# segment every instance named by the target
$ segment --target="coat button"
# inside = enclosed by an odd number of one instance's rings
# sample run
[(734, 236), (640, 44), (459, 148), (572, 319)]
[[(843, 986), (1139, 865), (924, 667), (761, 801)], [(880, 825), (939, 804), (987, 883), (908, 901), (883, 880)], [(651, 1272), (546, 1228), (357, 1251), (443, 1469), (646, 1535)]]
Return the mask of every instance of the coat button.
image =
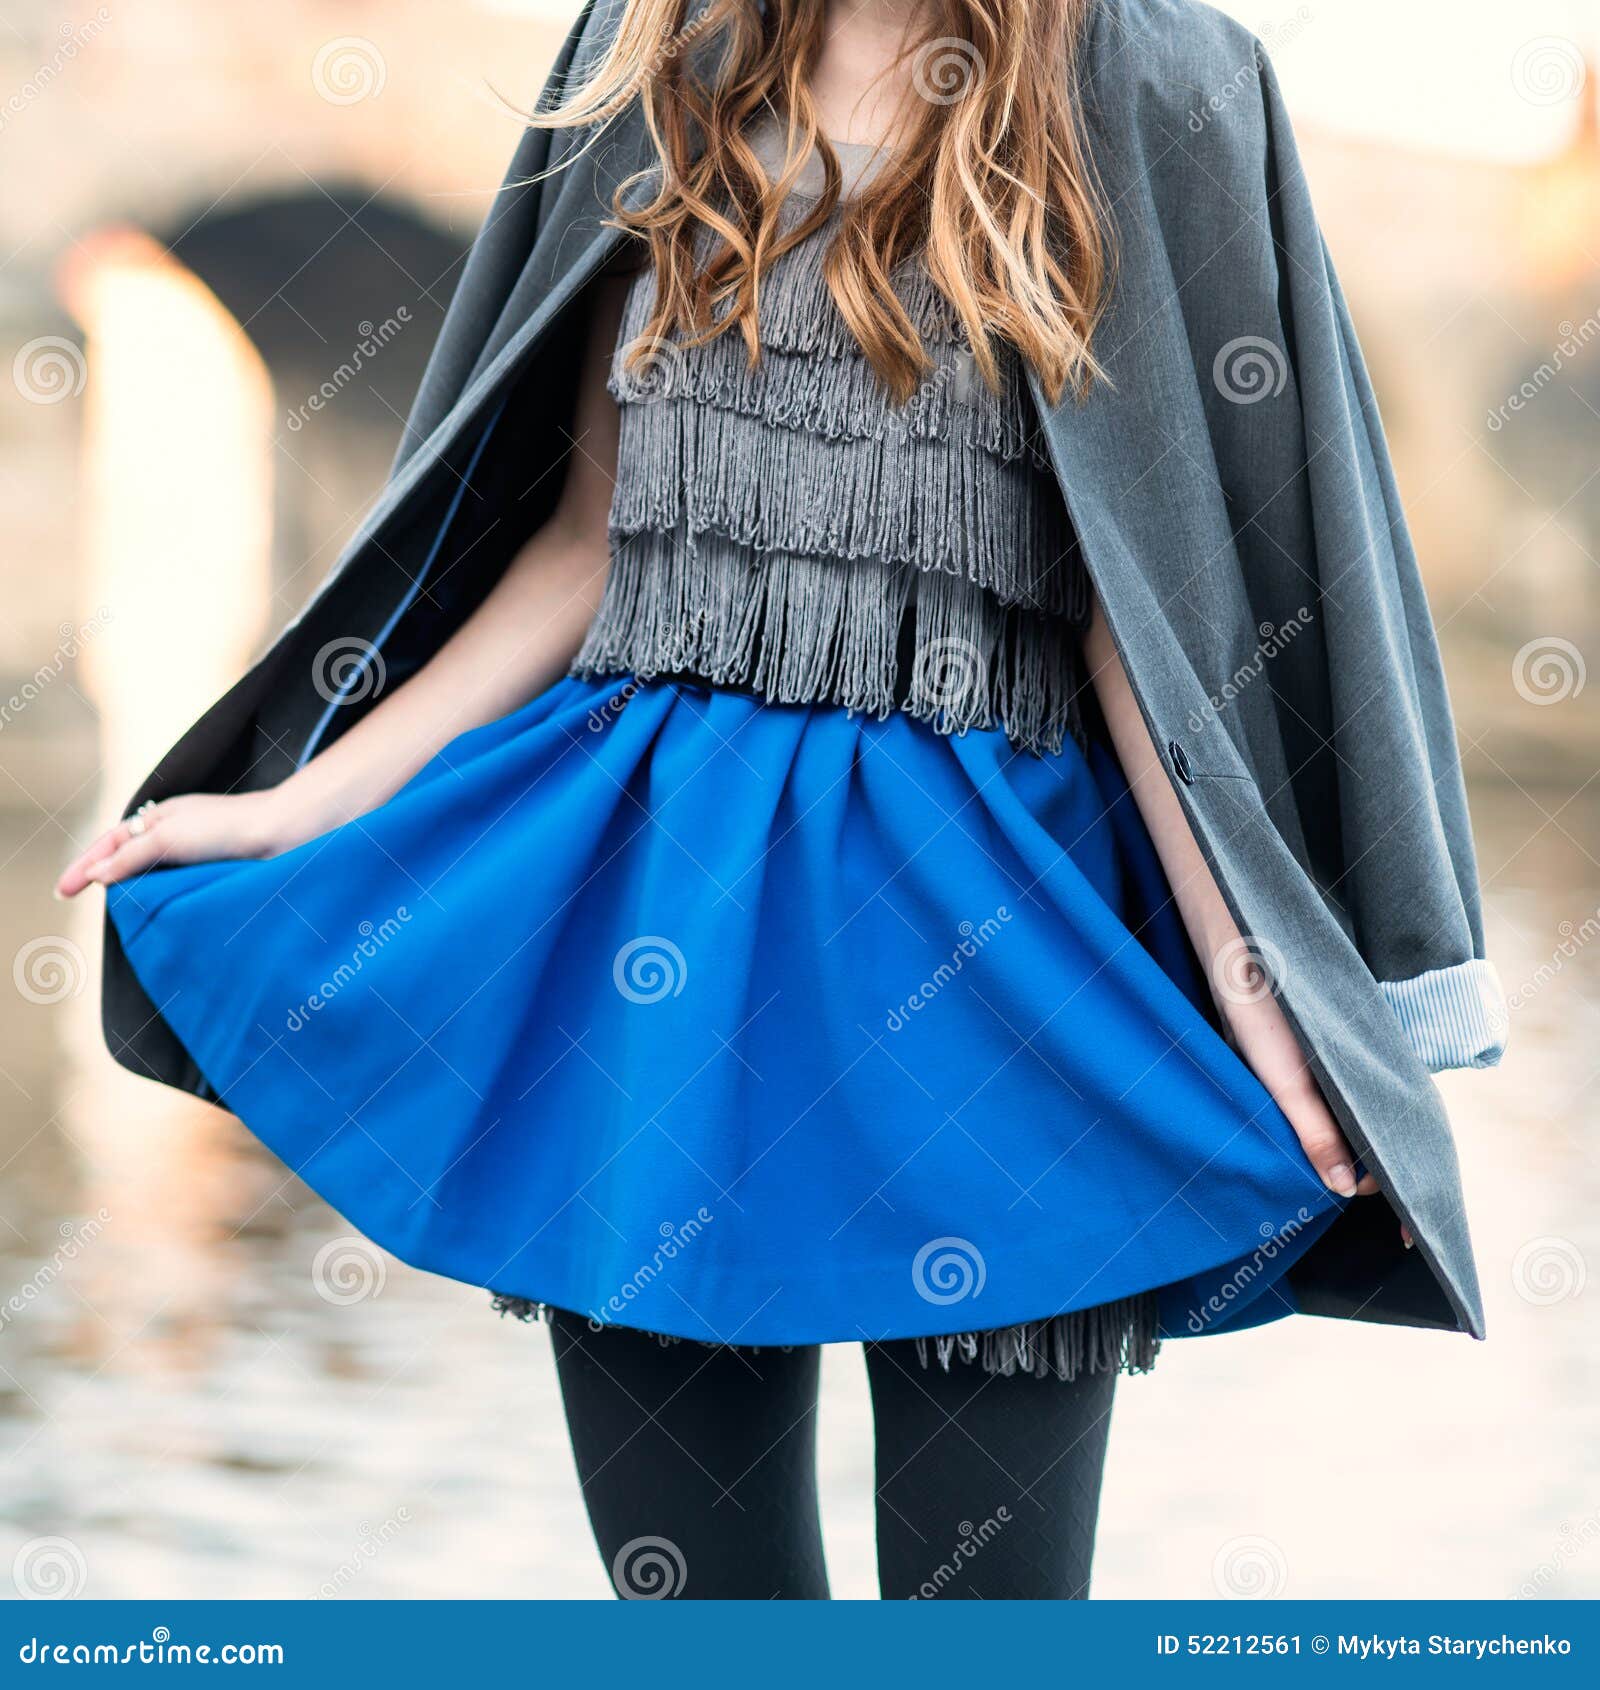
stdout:
[(1192, 774), (1187, 756), (1181, 744), (1174, 740), (1169, 742), (1168, 751), (1173, 770), (1179, 779), (1186, 785), (1192, 785)]

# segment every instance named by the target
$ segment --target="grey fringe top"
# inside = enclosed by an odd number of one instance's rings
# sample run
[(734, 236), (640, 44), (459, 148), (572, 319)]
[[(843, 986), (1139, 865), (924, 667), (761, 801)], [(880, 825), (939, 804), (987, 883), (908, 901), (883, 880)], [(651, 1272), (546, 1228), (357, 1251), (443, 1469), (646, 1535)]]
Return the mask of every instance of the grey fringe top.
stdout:
[[(778, 702), (829, 702), (879, 718), (898, 707), (948, 733), (1002, 725), (1018, 746), (1059, 751), (1066, 733), (1078, 734), (1079, 645), (1088, 596), (1058, 488), (1049, 470), (1019, 359), (1008, 355), (998, 396), (982, 380), (958, 319), (919, 263), (907, 266), (895, 285), (935, 364), (913, 399), (897, 408), (866, 361), (822, 280), (822, 260), (838, 214), (780, 259), (764, 280), (758, 314), (761, 357), (753, 367), (736, 331), (697, 348), (644, 340), (655, 294), (648, 268), (629, 289), (610, 386), (621, 410), (617, 481), (610, 517), (612, 568), (601, 606), (573, 665), (573, 674), (693, 677), (756, 692)], [(783, 215), (804, 216), (822, 186), (821, 160), (808, 158)], [(849, 193), (876, 168), (882, 154), (836, 143)], [(775, 175), (783, 136), (769, 127), (753, 143)], [(642, 355), (630, 372), (624, 361), (636, 343)]]

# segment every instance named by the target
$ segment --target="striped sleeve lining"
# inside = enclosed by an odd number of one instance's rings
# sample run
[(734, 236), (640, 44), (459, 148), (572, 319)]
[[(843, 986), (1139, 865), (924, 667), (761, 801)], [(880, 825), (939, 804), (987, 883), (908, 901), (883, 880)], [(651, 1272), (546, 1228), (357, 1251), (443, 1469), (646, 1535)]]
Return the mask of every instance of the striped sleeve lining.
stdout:
[(1461, 1067), (1484, 1068), (1497, 1065), (1506, 1047), (1509, 1011), (1495, 966), (1483, 958), (1474, 960), (1430, 971), (1403, 981), (1380, 982), (1381, 990), (1423, 1063), (1432, 1072)]

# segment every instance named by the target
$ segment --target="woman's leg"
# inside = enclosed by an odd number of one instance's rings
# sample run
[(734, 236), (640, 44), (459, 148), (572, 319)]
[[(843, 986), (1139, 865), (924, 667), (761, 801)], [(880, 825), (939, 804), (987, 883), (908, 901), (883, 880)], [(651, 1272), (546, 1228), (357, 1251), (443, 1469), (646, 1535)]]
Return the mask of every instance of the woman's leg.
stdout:
[(878, 1561), (881, 1593), (885, 1599), (1058, 1599), (1087, 1597), (1115, 1373), (1087, 1373), (1070, 1383), (1052, 1377), (998, 1376), (957, 1361), (948, 1370), (920, 1366), (912, 1342), (890, 1342), (866, 1347), (875, 1418)]
[(583, 1495), (598, 1546), (619, 1596), (706, 1599), (815, 1599), (828, 1597), (817, 1496), (815, 1438), (819, 1354), (815, 1348), (755, 1352), (712, 1348), (690, 1342), (662, 1346), (653, 1336), (619, 1328), (592, 1329), (584, 1317), (558, 1313), (551, 1324), (558, 1374)]

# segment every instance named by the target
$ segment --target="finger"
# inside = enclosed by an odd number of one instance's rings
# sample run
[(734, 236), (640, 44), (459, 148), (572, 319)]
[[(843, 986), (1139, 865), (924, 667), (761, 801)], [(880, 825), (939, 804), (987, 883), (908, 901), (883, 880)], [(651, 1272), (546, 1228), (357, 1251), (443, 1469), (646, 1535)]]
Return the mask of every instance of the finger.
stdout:
[(1350, 1146), (1328, 1116), (1325, 1122), (1304, 1127), (1291, 1119), (1300, 1141), (1303, 1152), (1328, 1189), (1343, 1197), (1355, 1197), (1359, 1188)]
[(92, 882), (104, 886), (113, 884), (145, 870), (160, 861), (164, 853), (162, 840), (157, 830), (152, 828), (142, 834), (130, 837), (111, 854), (88, 871), (88, 879)]
[(1415, 1247), (1415, 1240), (1408, 1226), (1403, 1221), (1400, 1225), (1400, 1233), (1404, 1249), (1410, 1250)]
[(1355, 1196), (1368, 1196), (1377, 1194), (1380, 1188), (1374, 1175), (1367, 1173), (1361, 1179), (1357, 1186)]
[(104, 832), (71, 862), (58, 879), (55, 890), (59, 898), (71, 898), (81, 892), (91, 883), (90, 870), (113, 853), (130, 837), (126, 821), (115, 824)]

